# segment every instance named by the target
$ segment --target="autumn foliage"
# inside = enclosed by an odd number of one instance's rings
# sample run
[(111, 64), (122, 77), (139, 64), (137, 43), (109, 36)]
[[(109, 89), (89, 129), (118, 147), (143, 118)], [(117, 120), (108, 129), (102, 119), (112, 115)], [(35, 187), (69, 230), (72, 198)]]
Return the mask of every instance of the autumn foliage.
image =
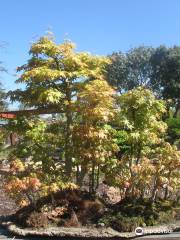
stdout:
[(46, 119), (37, 116), (21, 117), (15, 120), (10, 120), (6, 127), (7, 131), (14, 131), (19, 135), (19, 140), (11, 152), (9, 157), (11, 176), (7, 180), (6, 191), (22, 205), (36, 202), (39, 198), (63, 189), (71, 189), (84, 188), (94, 194), (100, 183), (105, 180), (107, 184), (117, 187), (120, 192), (120, 199), (128, 197), (143, 197), (154, 201), (161, 192), (161, 198), (168, 198), (179, 186), (180, 154), (176, 147), (167, 142), (167, 126), (163, 118), (166, 111), (165, 102), (156, 98), (150, 90), (144, 87), (138, 87), (132, 90), (120, 94), (108, 84), (104, 77), (106, 67), (110, 62), (109, 58), (92, 55), (88, 53), (75, 51), (75, 45), (69, 41), (57, 45), (52, 37), (45, 36), (41, 38), (30, 47), (30, 58), (27, 63), (17, 69), (20, 74), (18, 81), (25, 84), (25, 89), (19, 89), (10, 93), (11, 100), (20, 102), (26, 107), (37, 107), (45, 109), (54, 109), (58, 112), (54, 119), (50, 118)]

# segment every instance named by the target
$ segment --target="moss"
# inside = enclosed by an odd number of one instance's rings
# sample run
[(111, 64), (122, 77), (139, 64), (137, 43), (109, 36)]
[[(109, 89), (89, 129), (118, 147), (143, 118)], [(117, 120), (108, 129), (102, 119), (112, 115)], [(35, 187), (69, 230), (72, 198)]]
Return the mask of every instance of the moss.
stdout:
[(173, 212), (172, 203), (168, 201), (164, 201), (160, 200), (156, 202), (152, 202), (148, 199), (133, 199), (127, 198), (129, 199), (124, 199), (119, 203), (114, 206), (114, 213), (110, 213), (105, 215), (101, 218), (99, 222), (105, 224), (105, 226), (114, 228), (115, 230), (122, 231), (134, 231), (135, 228), (139, 226), (150, 226), (171, 222), (173, 221)]
[(166, 212), (163, 211), (159, 212), (159, 214), (158, 223), (163, 224), (167, 223), (175, 221), (174, 220), (174, 216), (173, 211), (168, 211)]
[(144, 218), (139, 216), (137, 217), (132, 217), (124, 216), (119, 213), (118, 214), (113, 216), (109, 215), (104, 216), (100, 221), (100, 223), (104, 223), (106, 227), (111, 227), (116, 230), (122, 232), (131, 232), (135, 230), (138, 226), (144, 226)]

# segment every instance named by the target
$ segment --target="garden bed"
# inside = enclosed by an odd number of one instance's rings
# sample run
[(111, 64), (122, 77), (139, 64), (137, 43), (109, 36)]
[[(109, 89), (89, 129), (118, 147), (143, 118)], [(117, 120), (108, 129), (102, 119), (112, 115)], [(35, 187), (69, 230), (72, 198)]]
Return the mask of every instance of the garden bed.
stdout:
[[(72, 239), (85, 239), (83, 238), (92, 239), (120, 239), (118, 240), (133, 239), (137, 237), (138, 237), (135, 232), (120, 232), (116, 231), (111, 228), (99, 227), (69, 227), (71, 228), (63, 227), (50, 227), (46, 229), (40, 229), (22, 228), (18, 226), (12, 222), (7, 221), (3, 221), (2, 220), (1, 225), (6, 227), (8, 231), (14, 235), (16, 235), (26, 237), (32, 236), (35, 237), (58, 237)], [(180, 231), (180, 225), (161, 225), (163, 226), (146, 227), (142, 228), (144, 233), (143, 235), (169, 234), (173, 232)]]
[[(8, 231), (16, 235), (25, 236), (57, 237), (80, 238), (115, 238), (119, 239), (134, 238), (136, 237), (135, 228), (141, 226), (144, 232), (148, 232), (147, 235), (159, 232), (160, 233), (169, 233), (180, 229), (180, 225), (170, 223), (166, 223), (167, 219), (171, 217), (170, 213), (171, 205), (167, 202), (159, 202), (151, 204), (148, 200), (140, 200), (132, 201), (132, 199), (127, 199), (116, 204), (110, 205), (86, 192), (79, 190), (66, 190), (64, 191), (60, 191), (52, 195), (41, 198), (34, 204), (29, 205), (13, 212), (11, 208), (6, 214), (0, 214), (5, 216), (1, 218), (1, 225), (5, 226)], [(164, 215), (157, 214), (158, 210), (161, 214), (164, 208)], [(145, 226), (148, 222), (152, 225), (156, 226)], [(158, 223), (162, 223), (161, 225), (157, 226)]]

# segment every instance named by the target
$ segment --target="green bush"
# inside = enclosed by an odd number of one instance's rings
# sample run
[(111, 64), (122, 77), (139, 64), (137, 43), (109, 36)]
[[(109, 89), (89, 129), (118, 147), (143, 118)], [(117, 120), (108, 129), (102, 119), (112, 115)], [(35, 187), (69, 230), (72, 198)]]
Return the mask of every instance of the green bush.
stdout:
[(109, 215), (104, 216), (100, 221), (100, 223), (104, 223), (106, 227), (111, 227), (116, 230), (122, 232), (129, 232), (133, 231), (139, 226), (144, 226), (144, 218), (139, 216), (137, 217), (130, 217), (124, 216), (120, 213), (116, 214), (118, 215), (113, 216)]
[(180, 137), (180, 117), (176, 117), (178, 118), (168, 118), (166, 121), (166, 122), (168, 126), (168, 139), (171, 144), (176, 143), (178, 146), (180, 143), (180, 139), (179, 141)]
[(173, 212), (171, 211), (165, 211), (167, 212), (162, 211), (160, 212), (159, 213), (158, 223), (161, 224), (169, 223), (169, 222), (174, 220), (173, 217), (174, 219)]
[(154, 203), (152, 202), (148, 199), (134, 199), (128, 198), (123, 200), (115, 206), (114, 211), (103, 216), (104, 217), (99, 220), (99, 223), (103, 223), (107, 227), (111, 227), (116, 230), (122, 232), (129, 232), (134, 231), (136, 227), (143, 226), (154, 226), (152, 225), (167, 223), (173, 220), (173, 216), (172, 203), (168, 201), (164, 201), (160, 200)]
[(134, 231), (137, 227), (145, 225), (144, 224), (144, 218), (139, 216), (135, 217), (131, 217), (123, 216), (120, 214), (118, 214), (116, 219), (113, 221), (112, 222), (112, 227), (113, 225), (115, 229), (119, 231), (126, 232), (126, 231), (129, 232)]

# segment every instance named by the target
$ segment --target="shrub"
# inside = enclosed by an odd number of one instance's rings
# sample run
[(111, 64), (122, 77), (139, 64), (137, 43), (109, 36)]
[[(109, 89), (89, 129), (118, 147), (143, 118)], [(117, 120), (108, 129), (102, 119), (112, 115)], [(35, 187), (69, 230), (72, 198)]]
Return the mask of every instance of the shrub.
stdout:
[(113, 216), (110, 214), (103, 217), (99, 222), (100, 223), (104, 223), (106, 227), (111, 227), (116, 230), (122, 232), (129, 232), (134, 231), (136, 227), (143, 226), (144, 224), (144, 218), (139, 216), (137, 217), (132, 217), (124, 216), (120, 213), (117, 213), (117, 214)]
[(99, 223), (102, 223), (106, 225), (104, 226), (111, 227), (118, 231), (134, 231), (135, 228), (139, 226), (145, 226), (143, 225), (152, 226), (158, 224), (169, 223), (167, 222), (172, 222), (174, 215), (173, 217), (172, 203), (168, 201), (164, 201), (160, 200), (156, 202), (152, 202), (148, 199), (143, 199), (141, 198), (137, 199), (128, 198), (124, 199), (119, 203), (115, 205), (113, 211), (103, 216), (99, 221)]
[(168, 212), (161, 211), (160, 213), (159, 211), (159, 216), (158, 223), (162, 224), (169, 223), (169, 222), (174, 220), (174, 215), (172, 211), (166, 211)]
[(46, 215), (43, 213), (36, 212), (32, 212), (29, 216), (26, 221), (26, 226), (29, 227), (39, 228), (43, 227), (41, 228), (46, 228), (48, 224), (48, 220), (47, 215)]

